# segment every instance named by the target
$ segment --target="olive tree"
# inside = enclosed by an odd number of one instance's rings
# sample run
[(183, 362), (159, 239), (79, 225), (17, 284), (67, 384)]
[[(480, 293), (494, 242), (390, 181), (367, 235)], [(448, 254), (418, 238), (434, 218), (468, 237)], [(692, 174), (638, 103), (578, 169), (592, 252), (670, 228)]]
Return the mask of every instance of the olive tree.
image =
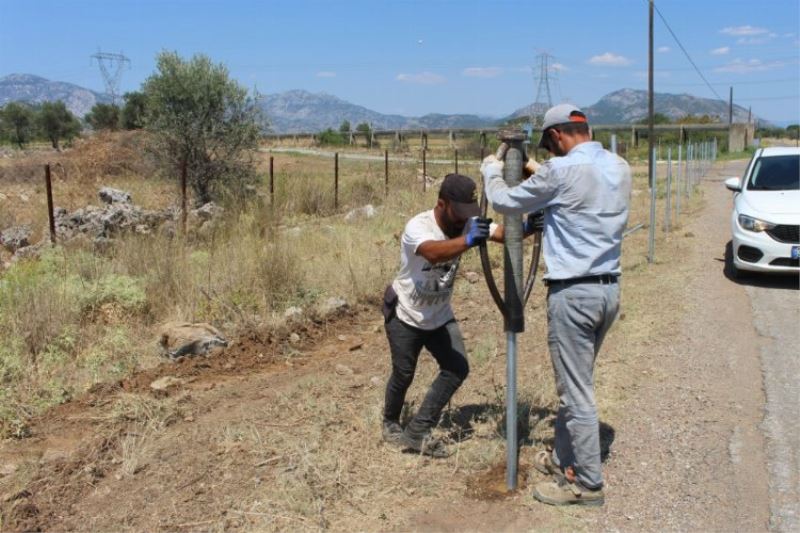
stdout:
[(146, 103), (146, 97), (142, 92), (135, 91), (123, 94), (124, 104), (120, 112), (120, 124), (122, 128), (129, 130), (140, 129), (144, 127)]
[(94, 130), (114, 130), (118, 129), (119, 125), (120, 110), (115, 104), (109, 104), (97, 103), (92, 108), (89, 113), (86, 114), (85, 119)]
[(69, 140), (76, 136), (81, 130), (81, 125), (77, 118), (68, 110), (63, 102), (59, 100), (54, 102), (44, 102), (39, 109), (36, 115), (36, 120), (41, 134), (48, 138), (55, 149), (60, 151), (60, 140)]
[(168, 173), (178, 176), (182, 165), (186, 164), (188, 180), (193, 189), (198, 203), (204, 203), (218, 197), (225, 192), (234, 192), (256, 177), (252, 151), (257, 147), (261, 125), (261, 116), (255, 101), (248, 95), (247, 90), (230, 77), (227, 68), (222, 64), (215, 64), (207, 56), (197, 55), (188, 60), (183, 59), (173, 52), (163, 52), (157, 56), (157, 71), (144, 82), (143, 91), (146, 97), (145, 127), (153, 134), (155, 151)]
[(28, 106), (24, 104), (16, 102), (10, 102), (0, 109), (0, 125), (4, 135), (11, 142), (18, 145), (20, 149), (29, 141), (32, 136), (34, 125), (34, 114), (32, 109)]

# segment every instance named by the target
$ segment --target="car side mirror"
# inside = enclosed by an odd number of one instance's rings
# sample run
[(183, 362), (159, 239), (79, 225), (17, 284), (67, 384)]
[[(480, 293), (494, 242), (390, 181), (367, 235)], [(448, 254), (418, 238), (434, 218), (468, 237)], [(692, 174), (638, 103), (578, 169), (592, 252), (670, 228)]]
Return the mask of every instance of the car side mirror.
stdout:
[(734, 192), (740, 192), (742, 188), (741, 185), (741, 181), (739, 177), (730, 177), (724, 181), (726, 188)]

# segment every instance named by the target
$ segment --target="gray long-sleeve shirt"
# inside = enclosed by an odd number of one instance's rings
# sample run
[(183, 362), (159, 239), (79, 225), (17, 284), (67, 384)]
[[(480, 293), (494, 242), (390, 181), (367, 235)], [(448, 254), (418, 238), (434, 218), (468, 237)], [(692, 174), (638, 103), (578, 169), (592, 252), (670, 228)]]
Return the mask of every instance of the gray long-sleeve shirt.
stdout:
[(603, 274), (620, 274), (620, 256), (623, 231), (627, 223), (631, 188), (631, 169), (624, 159), (606, 150), (597, 142), (585, 142), (575, 146), (565, 157), (556, 157), (544, 162), (536, 173), (518, 186), (510, 188), (504, 182), (497, 166), (489, 165), (483, 178), (487, 186), (487, 196), (495, 211), (504, 214), (527, 213), (544, 209), (544, 257), (547, 268), (546, 279), (556, 280)]

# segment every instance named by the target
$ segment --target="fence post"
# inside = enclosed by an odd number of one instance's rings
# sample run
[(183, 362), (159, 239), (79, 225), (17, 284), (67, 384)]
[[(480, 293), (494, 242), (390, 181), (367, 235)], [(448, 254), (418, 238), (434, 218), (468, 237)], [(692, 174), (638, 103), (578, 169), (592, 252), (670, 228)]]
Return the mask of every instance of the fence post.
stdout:
[(384, 171), (385, 191), (385, 195), (388, 195), (389, 179), (389, 171), (388, 152), (387, 148), (384, 153)]
[(615, 134), (611, 134), (610, 141), (610, 147), (611, 151), (615, 154), (617, 154), (617, 135)]
[(458, 174), (458, 148), (454, 149), (454, 162), (455, 160), (454, 169), (455, 173)]
[(50, 239), (52, 245), (56, 243), (56, 235), (54, 215), (54, 209), (52, 193), (51, 172), (50, 164), (49, 163), (45, 165), (45, 178), (47, 202)]
[(274, 156), (270, 156), (269, 163), (269, 180), (270, 202), (270, 206), (274, 205)]
[(338, 211), (338, 203), (339, 181), (339, 155), (336, 151), (334, 161), (334, 209)]
[(681, 213), (681, 197), (683, 193), (682, 190), (682, 180), (681, 182), (682, 174), (682, 146), (680, 143), (678, 146), (677, 163), (676, 167), (677, 173), (676, 205), (676, 224), (678, 224)]
[(183, 235), (185, 235), (187, 230), (187, 156), (184, 154), (181, 165), (181, 222)]
[(650, 158), (653, 171), (652, 172), (652, 182), (650, 190), (650, 205), (649, 226), (648, 249), (648, 263), (654, 263), (655, 243), (656, 208), (656, 194), (657, 184), (656, 159), (655, 148), (650, 153)]
[(671, 227), (671, 213), (672, 205), (671, 207), (672, 173), (672, 148), (670, 145), (667, 149), (667, 171), (666, 194), (665, 223), (664, 231), (669, 234)]
[(426, 192), (427, 188), (427, 184), (426, 159), (426, 149), (423, 148), (422, 153), (423, 174), (422, 178), (423, 188), (423, 192)]

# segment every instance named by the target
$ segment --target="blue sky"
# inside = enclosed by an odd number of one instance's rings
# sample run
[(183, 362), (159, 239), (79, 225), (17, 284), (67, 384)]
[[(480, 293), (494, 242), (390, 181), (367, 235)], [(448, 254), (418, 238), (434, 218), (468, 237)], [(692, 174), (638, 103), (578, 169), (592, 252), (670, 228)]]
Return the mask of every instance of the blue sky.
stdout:
[[(531, 67), (542, 49), (555, 56), (553, 100), (589, 105), (608, 92), (625, 87), (647, 88), (647, 5), (645, 0), (497, 1), (360, 1), (62, 0), (0, 0), (0, 75), (23, 72), (103, 90), (100, 72), (88, 57), (98, 50), (126, 53), (133, 66), (123, 74), (123, 90), (134, 90), (153, 71), (156, 53), (165, 48), (187, 56), (201, 52), (226, 65), (240, 82), (265, 94), (294, 89), (326, 92), (381, 112), (417, 115), (433, 112), (504, 115), (534, 100), (535, 88)], [(729, 86), (733, 84), (735, 102), (772, 121), (800, 120), (800, 13), (797, 0), (660, 0), (655, 2), (697, 65), (722, 99), (727, 99)], [(656, 91), (714, 97), (660, 21), (656, 17)]]

